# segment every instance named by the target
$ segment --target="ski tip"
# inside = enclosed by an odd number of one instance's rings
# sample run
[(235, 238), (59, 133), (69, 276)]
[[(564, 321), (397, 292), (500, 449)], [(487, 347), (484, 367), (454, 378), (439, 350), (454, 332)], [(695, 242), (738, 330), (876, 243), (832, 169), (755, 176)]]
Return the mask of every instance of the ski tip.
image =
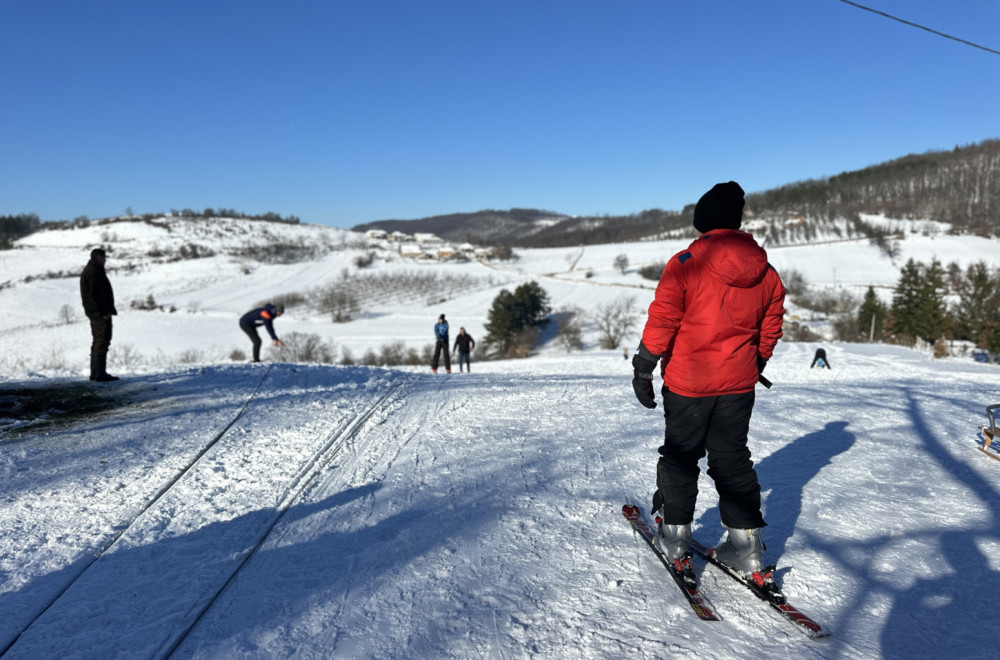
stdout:
[(630, 519), (635, 519), (639, 518), (641, 514), (639, 509), (637, 506), (630, 504), (625, 504), (622, 508), (622, 512), (625, 518)]

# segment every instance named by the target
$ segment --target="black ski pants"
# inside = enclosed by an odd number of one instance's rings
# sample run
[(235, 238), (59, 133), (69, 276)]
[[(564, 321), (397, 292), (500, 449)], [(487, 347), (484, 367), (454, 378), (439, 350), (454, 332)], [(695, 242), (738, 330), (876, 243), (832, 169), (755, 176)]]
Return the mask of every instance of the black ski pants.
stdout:
[(241, 323), (240, 327), (249, 337), (252, 343), (252, 348), (253, 362), (260, 362), (260, 353), (262, 342), (256, 327), (254, 325)]
[(443, 353), (445, 369), (450, 371), (451, 367), (449, 349), (447, 340), (443, 341), (438, 340), (436, 343), (431, 366), (433, 370), (437, 371), (439, 364), (441, 355)]
[(91, 355), (106, 354), (109, 350), (113, 332), (113, 326), (111, 316), (102, 316), (92, 317), (90, 319), (92, 335)]
[(699, 460), (708, 454), (708, 474), (714, 480), (719, 499), (719, 506), (722, 523), (728, 527), (744, 529), (760, 528), (766, 525), (761, 514), (760, 488), (747, 444), (749, 424), (755, 399), (755, 392), (707, 397), (686, 397), (672, 393), (663, 388), (665, 414), (665, 437), (657, 467), (657, 485), (664, 523), (684, 525), (693, 521), (698, 490)]

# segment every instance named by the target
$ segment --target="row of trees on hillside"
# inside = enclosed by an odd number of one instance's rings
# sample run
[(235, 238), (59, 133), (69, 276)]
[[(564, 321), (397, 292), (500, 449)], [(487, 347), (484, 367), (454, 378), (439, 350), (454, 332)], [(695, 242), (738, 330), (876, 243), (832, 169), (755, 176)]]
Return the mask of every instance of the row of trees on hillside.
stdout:
[[(936, 259), (927, 264), (910, 259), (903, 267), (890, 304), (884, 303), (871, 286), (861, 302), (846, 291), (812, 290), (797, 271), (788, 271), (784, 277), (787, 295), (797, 306), (819, 312), (833, 320), (835, 338), (846, 341), (885, 341), (911, 346), (921, 342), (934, 345), (938, 356), (947, 355), (946, 339), (968, 341), (994, 355), (1000, 352), (1000, 270), (991, 268), (982, 260), (963, 269), (954, 262), (945, 267)], [(550, 321), (549, 295), (533, 280), (510, 291), (504, 289), (494, 299), (488, 317), (485, 341), (488, 352), (494, 357), (527, 357), (537, 341), (540, 329)], [(600, 348), (616, 349), (642, 318), (642, 310), (633, 296), (624, 296), (596, 307), (590, 320), (598, 331)], [(569, 350), (581, 348), (580, 332), (583, 314), (578, 308), (564, 308), (552, 315), (558, 330), (557, 340)], [(820, 337), (798, 322), (786, 323), (785, 339), (789, 341), (818, 341)]]
[[(156, 220), (166, 214), (161, 213), (134, 214), (131, 208), (127, 208), (124, 217), (91, 220), (85, 215), (78, 216), (71, 221), (51, 221), (41, 222), (37, 214), (32, 213), (15, 215), (0, 216), (0, 249), (10, 249), (12, 241), (32, 233), (44, 227), (49, 228), (87, 227), (93, 225), (102, 225), (121, 220), (140, 221), (155, 225), (160, 224)], [(249, 214), (231, 209), (221, 208), (217, 209), (209, 208), (199, 211), (186, 208), (181, 210), (172, 209), (169, 214), (178, 217), (197, 219), (220, 217), (246, 219), (288, 224), (300, 224), (300, 219), (294, 215), (284, 217), (277, 213), (269, 211), (261, 214)]]
[(983, 261), (973, 263), (964, 270), (955, 262), (946, 268), (936, 259), (927, 264), (910, 259), (903, 267), (890, 306), (883, 304), (870, 286), (859, 309), (857, 320), (859, 333), (865, 338), (892, 339), (911, 346), (919, 340), (932, 344), (943, 339), (967, 340), (994, 354), (1000, 351), (1000, 271), (991, 268)]
[(11, 249), (13, 241), (29, 234), (38, 229), (40, 225), (39, 216), (33, 214), (24, 214), (0, 216), (0, 249)]
[(749, 195), (747, 199), (747, 210), (762, 216), (792, 212), (813, 218), (852, 217), (858, 213), (884, 213), (890, 217), (933, 220), (952, 223), (956, 228), (986, 236), (999, 234), (1000, 180), (995, 174), (1000, 168), (1000, 140), (987, 140), (977, 144), (957, 147), (950, 151), (931, 151), (907, 156), (859, 170), (844, 173), (822, 180), (808, 180)]

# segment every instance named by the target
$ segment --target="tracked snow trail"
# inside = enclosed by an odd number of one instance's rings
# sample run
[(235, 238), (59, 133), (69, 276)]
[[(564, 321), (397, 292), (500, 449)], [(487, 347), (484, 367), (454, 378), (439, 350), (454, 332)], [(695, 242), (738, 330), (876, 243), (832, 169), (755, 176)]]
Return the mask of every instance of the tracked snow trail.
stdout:
[[(764, 487), (770, 558), (779, 563), (779, 580), (794, 603), (834, 632), (831, 641), (810, 642), (728, 578), (696, 561), (704, 586), (724, 621), (699, 624), (620, 517), (620, 505), (629, 497), (647, 505), (662, 420), (634, 404), (627, 386), (627, 361), (598, 364), (552, 359), (524, 374), (509, 373), (510, 365), (478, 365), (484, 373), (420, 378), (407, 395), (347, 448), (326, 480), (292, 511), (177, 651), (175, 657), (581, 658), (697, 656), (707, 658), (922, 657), (922, 648), (941, 652), (946, 635), (934, 644), (920, 629), (959, 628), (969, 641), (962, 650), (971, 657), (988, 642), (959, 614), (974, 609), (997, 579), (973, 558), (952, 561), (998, 542), (988, 511), (946, 512), (934, 504), (939, 495), (951, 503), (973, 497), (970, 485), (995, 493), (999, 482), (990, 462), (952, 440), (977, 385), (962, 373), (926, 381), (928, 363), (903, 350), (885, 359), (855, 349), (830, 351), (835, 370), (809, 370), (812, 348), (791, 346), (773, 361), (774, 390), (759, 393), (751, 444)], [(698, 538), (712, 545), (722, 536), (712, 484), (703, 474), (696, 522)], [(984, 583), (971, 592), (958, 588), (930, 591), (940, 564), (963, 577), (975, 572)], [(969, 552), (935, 558), (938, 539), (967, 539)], [(909, 593), (923, 582), (925, 600), (911, 601)], [(916, 564), (892, 561), (922, 550)], [(962, 610), (939, 608), (954, 600)]]
[[(35, 435), (30, 428), (3, 440), (0, 525), (6, 535), (17, 535), (18, 543), (5, 545), (0, 570), (0, 649), (5, 648), (119, 535), (167, 483), (176, 478), (208, 443), (232, 420), (260, 382), (262, 369), (237, 368), (214, 370), (210, 381), (196, 371), (155, 376), (115, 386), (133, 404), (99, 416), (84, 429), (66, 427)], [(210, 399), (209, 389), (217, 390)]]
[[(628, 361), (611, 352), (475, 364), (476, 373), (447, 376), (379, 369), (278, 365), (246, 412), (214, 448), (122, 537), (11, 650), (10, 657), (160, 657), (193, 658), (663, 658), (870, 658), (993, 657), (994, 632), (968, 613), (989, 611), (1000, 588), (1000, 469), (975, 449), (975, 424), (999, 391), (982, 389), (994, 367), (956, 361), (937, 361), (913, 351), (884, 346), (826, 345), (834, 369), (809, 369), (815, 345), (782, 344), (767, 369), (775, 388), (759, 391), (749, 441), (763, 489), (769, 561), (778, 563), (777, 579), (792, 602), (833, 633), (827, 642), (811, 642), (727, 577), (695, 560), (702, 586), (723, 621), (701, 624), (621, 516), (621, 505), (630, 499), (648, 509), (662, 429), (662, 408), (650, 412), (633, 401)], [(221, 399), (232, 414), (252, 388), (240, 366), (164, 376), (161, 387), (172, 393), (73, 430), (0, 443), (9, 456), (0, 493), (46, 531), (43, 539), (19, 532), (1, 539), (5, 589), (0, 595), (6, 613), (30, 607), (50, 585), (65, 580), (82, 555), (69, 549), (73, 539), (101, 538), (156, 489), (142, 481), (161, 462), (179, 464), (197, 450), (188, 439), (193, 419), (212, 423), (202, 442), (230, 421), (210, 412)], [(703, 473), (694, 536), (710, 546), (723, 537), (713, 484)], [(123, 447), (120, 463), (103, 466), (102, 478), (85, 480), (96, 458), (71, 446)], [(45, 504), (49, 498), (102, 511), (64, 514)], [(48, 547), (45, 564), (15, 549), (22, 535), (29, 546)], [(298, 491), (309, 465), (322, 466), (308, 488)], [(333, 454), (323, 451), (333, 437), (344, 439)]]
[[(689, 609), (669, 589), (657, 587), (658, 574), (609, 502), (622, 502), (631, 484), (649, 485), (652, 446), (658, 422), (635, 412), (617, 376), (456, 374), (424, 378), (383, 422), (359, 437), (324, 484), (314, 490), (278, 528), (174, 655), (183, 658), (234, 657), (430, 657), (439, 658), (594, 657), (659, 657), (672, 652), (716, 654), (740, 649), (696, 633)], [(767, 613), (750, 608), (747, 625), (768, 625)]]
[[(330, 371), (282, 365), (269, 370), (260, 390), (234, 424), (142, 514), (80, 576), (66, 574), (72, 585), (30, 625), (4, 656), (11, 658), (66, 657), (75, 653), (90, 657), (113, 657), (123, 648), (132, 649), (131, 657), (156, 657), (187, 629), (265, 535), (322, 456), (358, 415), (379, 402), (379, 395), (390, 388), (391, 379), (384, 373), (361, 370), (336, 372), (340, 380), (329, 382)], [(281, 424), (274, 424), (275, 408), (281, 409)]]
[[(581, 539), (601, 532), (585, 522), (600, 514), (609, 489), (620, 490), (622, 474), (609, 457), (619, 451), (621, 440), (612, 420), (571, 422), (550, 412), (559, 403), (575, 409), (595, 379), (574, 376), (455, 375), (423, 378), (401, 407), (357, 441), (328, 480), (301, 503), (301, 511), (277, 530), (177, 653), (178, 657), (294, 654), (278, 640), (297, 640), (309, 648), (310, 657), (519, 657), (527, 648), (558, 655), (568, 650), (551, 645), (550, 627), (562, 624), (567, 605), (588, 610), (593, 604), (569, 585), (546, 579), (556, 565), (577, 573), (590, 568), (574, 568), (578, 545), (556, 541), (576, 525)], [(604, 430), (607, 446), (593, 447), (580, 434), (580, 424)], [(592, 465), (578, 473), (584, 454), (592, 454)], [(248, 611), (247, 603), (263, 603), (257, 611)], [(590, 616), (582, 612), (579, 625)]]

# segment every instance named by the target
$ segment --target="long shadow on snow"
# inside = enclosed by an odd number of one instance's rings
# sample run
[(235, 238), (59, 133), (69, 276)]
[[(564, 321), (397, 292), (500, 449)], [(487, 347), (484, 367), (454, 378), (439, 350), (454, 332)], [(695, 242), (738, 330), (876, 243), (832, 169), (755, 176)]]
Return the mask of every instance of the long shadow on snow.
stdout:
[[(801, 529), (804, 545), (824, 554), (830, 562), (839, 564), (838, 571), (861, 583), (851, 587), (857, 598), (841, 605), (841, 628), (847, 631), (854, 625), (861, 629), (864, 623), (852, 624), (851, 615), (858, 612), (869, 618), (874, 607), (889, 598), (890, 608), (881, 637), (881, 658), (939, 658), (944, 657), (991, 658), (996, 656), (995, 628), (983, 622), (983, 615), (995, 607), (996, 594), (1000, 592), (1000, 572), (993, 570), (980, 542), (986, 539), (995, 546), (1000, 540), (997, 528), (999, 492), (966, 463), (954, 459), (941, 438), (935, 435), (921, 410), (918, 395), (963, 410), (972, 410), (968, 401), (941, 396), (912, 381), (902, 381), (896, 387), (905, 394), (905, 409), (910, 422), (910, 437), (922, 441), (913, 448), (933, 458), (938, 466), (976, 495), (975, 506), (985, 509), (989, 519), (986, 524), (970, 529), (924, 526), (902, 534), (890, 533), (860, 541), (838, 540)], [(885, 558), (899, 555), (908, 541), (925, 546), (940, 545), (941, 554), (932, 554), (930, 570), (935, 570), (940, 577), (917, 579), (910, 586), (902, 587), (893, 584), (908, 581), (907, 575), (893, 575), (896, 564), (886, 564)], [(878, 653), (875, 649), (854, 647), (836, 634), (836, 627), (832, 643), (847, 655)], [(913, 505), (901, 496), (897, 504), (902, 509)], [(924, 554), (913, 553), (913, 562), (923, 562)], [(871, 497), (873, 493), (858, 493), (858, 497)], [(905, 564), (908, 555), (902, 554), (899, 560)], [(870, 521), (858, 521), (869, 527)]]
[[(144, 464), (144, 457), (157, 461), (163, 458), (154, 430), (160, 425), (175, 420), (180, 413), (187, 419), (202, 420), (216, 410), (212, 403), (221, 379), (226, 386), (241, 385), (246, 369), (223, 367), (175, 374), (141, 377), (137, 388), (143, 391), (142, 399), (163, 410), (147, 415), (132, 409), (116, 416), (103, 417), (96, 423), (43, 436), (21, 439), (22, 444), (40, 449), (46, 476), (41, 476), (27, 464), (5, 479), (0, 494), (13, 500), (29, 489), (45, 499), (39, 506), (53, 506), (51, 489), (61, 482), (72, 479), (81, 480), (80, 488), (93, 489), (104, 482), (100, 473), (102, 461), (113, 463), (118, 455)], [(119, 516), (110, 520), (105, 508), (96, 505), (87, 509), (94, 518), (92, 526), (100, 532), (89, 545), (66, 548), (73, 556), (63, 569), (35, 578), (23, 589), (0, 595), (0, 613), (4, 613), (0, 627), (0, 643), (19, 630), (39, 612), (35, 603), (47, 603), (86, 569), (93, 559), (141, 509), (145, 502), (165, 485), (163, 473), (146, 470), (143, 488), (146, 499), (118, 508)], [(233, 417), (225, 415), (218, 428), (195, 428), (187, 438), (195, 442), (178, 442), (168, 449), (185, 463), (196, 455)], [(366, 368), (334, 369), (327, 385), (353, 385), (367, 380), (374, 371)], [(266, 382), (249, 409), (279, 407), (294, 399), (296, 394), (269, 394)], [(308, 367), (283, 365), (281, 369), (273, 369), (269, 379), (295, 379), (295, 373)], [(251, 381), (246, 384), (245, 397), (253, 391), (264, 372), (258, 369), (250, 371)], [(113, 431), (122, 439), (100, 445), (94, 440)], [(69, 530), (52, 529), (50, 524), (40, 530), (57, 538), (63, 538)], [(108, 492), (118, 490), (117, 481), (109, 480), (105, 485)], [(243, 401), (237, 400), (230, 410), (234, 416)], [(49, 544), (44, 538), (35, 543), (42, 549)], [(224, 380), (236, 370), (237, 381)], [(0, 584), (8, 579), (8, 573), (0, 573)], [(31, 599), (27, 602), (21, 597), (30, 591)], [(99, 504), (100, 491), (91, 496)], [(73, 520), (74, 525), (80, 521), (77, 515)]]
[[(991, 568), (989, 560), (979, 542), (988, 539), (995, 548), (1000, 541), (997, 524), (1000, 519), (1000, 493), (966, 463), (956, 460), (930, 428), (914, 392), (906, 388), (907, 400), (915, 437), (922, 440), (922, 447), (941, 467), (978, 497), (977, 505), (983, 507), (989, 515), (989, 524), (979, 529), (916, 529), (909, 537), (930, 544), (939, 543), (942, 553), (936, 568), (939, 577), (918, 580), (909, 588), (896, 591), (892, 610), (882, 634), (882, 647), (887, 657), (949, 657), (958, 653), (966, 657), (996, 657), (996, 628), (985, 623), (981, 615), (993, 611), (1000, 588), (1000, 572)], [(972, 460), (976, 460), (978, 452), (970, 452)], [(963, 407), (968, 402), (951, 400)]]
[[(823, 467), (829, 465), (834, 457), (847, 451), (855, 444), (856, 436), (847, 430), (849, 423), (845, 421), (828, 422), (824, 428), (801, 437), (763, 459), (755, 466), (762, 489), (770, 492), (766, 499), (766, 520), (768, 525), (764, 533), (768, 561), (779, 561), (785, 552), (788, 539), (793, 535), (801, 513), (803, 493), (807, 486)], [(722, 530), (718, 506), (714, 506), (701, 515), (693, 527), (698, 528)]]
[[(250, 602), (229, 603), (224, 596), (209, 612), (207, 618), (224, 603), (253, 613), (246, 616), (222, 616), (227, 640), (262, 625), (280, 627), (310, 618), (319, 602), (340, 600), (339, 610), (326, 619), (333, 646), (344, 633), (376, 634), (342, 627), (342, 618), (357, 613), (367, 622), (395, 630), (394, 622), (375, 619), (386, 604), (349, 601), (352, 593), (384, 593), (397, 600), (397, 591), (371, 586), (385, 580), (391, 581), (417, 560), (437, 551), (447, 557), (461, 556), (465, 545), (474, 544), (506, 513), (516, 510), (522, 496), (545, 495), (546, 483), (528, 484), (531, 488), (519, 488), (508, 479), (482, 480), (497, 471), (497, 456), (485, 446), (470, 457), (478, 463), (449, 481), (448, 492), (418, 491), (407, 502), (393, 503), (394, 512), (371, 526), (355, 519), (349, 532), (326, 531), (303, 543), (279, 544), (261, 550), (246, 564), (247, 579), (237, 578), (227, 589), (249, 590), (255, 598)], [(62, 651), (71, 652), (82, 639), (94, 649), (125, 651), (165, 644), (192, 623), (199, 604), (223, 586), (231, 573), (234, 555), (249, 546), (251, 536), (266, 528), (274, 516), (273, 510), (259, 510), (225, 522), (214, 523), (185, 535), (162, 539), (150, 545), (108, 553), (82, 575), (65, 594), (75, 602), (88, 605), (69, 608), (78, 620), (51, 621), (59, 607), (39, 617), (38, 626), (11, 648), (10, 657), (19, 657), (17, 648), (32, 649), (39, 638), (44, 649), (51, 647), (53, 625)], [(480, 604), (476, 594), (490, 593), (497, 582), (496, 567), (486, 562), (457, 577), (462, 582), (446, 590), (441, 608), (453, 607), (446, 593), (470, 594), (465, 607), (479, 608), (478, 616), (490, 626), (497, 607), (509, 607), (512, 611), (545, 610), (544, 583), (531, 587), (540, 592), (513, 603)], [(155, 622), (166, 618), (158, 584), (184, 584), (181, 603), (168, 603), (170, 613), (177, 613), (169, 628), (122, 621), (119, 629), (103, 618), (94, 595), (109, 588), (124, 592), (111, 601), (127, 600), (137, 616), (153, 610)], [(337, 493), (315, 503), (294, 505), (281, 520), (280, 527), (316, 514), (346, 515), (353, 502), (376, 497), (383, 484), (371, 484)], [(434, 652), (434, 644), (450, 638), (453, 625), (476, 625), (477, 621), (448, 617), (429, 621), (416, 639), (412, 628), (399, 627), (400, 641), (408, 640), (415, 655)], [(75, 578), (85, 562), (79, 560), (72, 565), (32, 581), (9, 597), (56, 591)], [(518, 469), (561, 479), (558, 457), (541, 452), (534, 462), (511, 456)], [(252, 570), (258, 560), (281, 568), (273, 572)], [(477, 387), (492, 388), (495, 379), (485, 377)], [(522, 557), (525, 562), (539, 561), (539, 557)], [(164, 572), (179, 565), (175, 576)], [(440, 383), (445, 390), (459, 383)], [(0, 642), (5, 647), (13, 638), (8, 636)], [(471, 378), (462, 386), (476, 388)], [(84, 637), (74, 642), (72, 630)], [(183, 644), (178, 650), (178, 657), (185, 657)], [(267, 617), (255, 614), (266, 607)], [(151, 643), (150, 634), (162, 635)], [(214, 640), (218, 631), (208, 634)]]
[[(273, 509), (262, 509), (222, 522), (212, 523), (187, 534), (165, 538), (153, 544), (107, 553), (77, 578), (88, 558), (32, 581), (16, 592), (5, 594), (4, 600), (14, 600), (39, 593), (58, 593), (68, 582), (72, 584), (49, 611), (42, 612), (37, 608), (29, 615), (38, 619), (14, 644), (18, 630), (5, 631), (0, 643), (4, 658), (31, 657), (32, 653), (49, 652), (71, 654), (82, 645), (94, 654), (133, 654), (154, 644), (162, 648), (152, 656), (159, 656), (169, 639), (192, 624), (196, 615), (218, 589), (222, 588), (245, 552), (254, 545), (273, 521), (276, 513)], [(318, 502), (291, 507), (282, 520), (290, 522), (345, 505), (352, 500), (371, 496), (376, 487), (369, 485), (343, 491)], [(115, 607), (121, 608), (124, 602), (136, 619), (114, 616)], [(164, 602), (162, 597), (174, 593), (178, 598)], [(27, 597), (25, 606), (32, 606), (36, 599)], [(169, 626), (161, 622), (173, 618)], [(150, 636), (159, 634), (159, 639), (151, 640)]]

